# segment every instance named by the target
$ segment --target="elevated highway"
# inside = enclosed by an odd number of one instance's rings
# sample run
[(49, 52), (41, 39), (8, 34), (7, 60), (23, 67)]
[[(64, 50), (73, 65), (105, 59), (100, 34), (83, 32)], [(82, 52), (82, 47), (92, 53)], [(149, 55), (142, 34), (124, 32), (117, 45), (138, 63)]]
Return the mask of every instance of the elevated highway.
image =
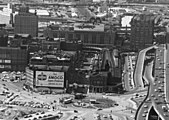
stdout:
[[(168, 45), (162, 44), (161, 46), (160, 44), (156, 50), (156, 54), (154, 62), (154, 66), (151, 65), (153, 65), (152, 63), (148, 64), (149, 65), (145, 67), (145, 73), (144, 75), (147, 80), (148, 80), (149, 84), (149, 88), (147, 96), (140, 106), (137, 112), (135, 119), (138, 120), (168, 120), (169, 118), (169, 112), (168, 114), (169, 108), (169, 103), (168, 99), (169, 95), (168, 94), (169, 90), (168, 85), (169, 84), (168, 79), (168, 66), (169, 58)], [(152, 73), (154, 70), (154, 76), (153, 78)]]
[(149, 47), (139, 52), (138, 58), (137, 59), (136, 68), (134, 72), (134, 76), (135, 88), (134, 87), (133, 91), (139, 91), (145, 89), (144, 87), (143, 78), (142, 80), (143, 76), (143, 70), (144, 66), (145, 56), (146, 52), (154, 48), (156, 48), (156, 46), (153, 46)]

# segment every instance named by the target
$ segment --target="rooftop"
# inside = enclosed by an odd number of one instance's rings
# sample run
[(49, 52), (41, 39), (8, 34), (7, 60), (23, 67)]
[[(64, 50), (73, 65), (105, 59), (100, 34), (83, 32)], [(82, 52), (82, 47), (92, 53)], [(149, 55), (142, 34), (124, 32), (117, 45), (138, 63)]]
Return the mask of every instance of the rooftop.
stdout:
[(98, 24), (92, 25), (94, 24), (79, 23), (75, 23), (74, 26), (74, 31), (90, 31), (97, 32), (95, 31), (100, 32), (104, 32), (104, 24)]

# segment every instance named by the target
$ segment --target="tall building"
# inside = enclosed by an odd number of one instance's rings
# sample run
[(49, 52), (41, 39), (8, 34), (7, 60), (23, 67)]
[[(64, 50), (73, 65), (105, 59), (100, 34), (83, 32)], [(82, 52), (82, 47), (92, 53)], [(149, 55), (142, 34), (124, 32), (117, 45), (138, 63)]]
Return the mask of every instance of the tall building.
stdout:
[(134, 16), (132, 20), (131, 21), (131, 35), (130, 39), (131, 43), (131, 48), (133, 48), (135, 50), (140, 50), (152, 45), (153, 43), (154, 26), (155, 15), (154, 17), (154, 15), (146, 14), (140, 14), (142, 15), (138, 15)]
[(19, 15), (15, 15), (14, 31), (15, 34), (29, 34), (34, 37), (36, 37), (38, 34), (38, 15), (37, 17), (36, 12), (34, 13), (29, 13), (29, 8), (24, 6), (22, 8), (21, 6), (18, 14)]
[(8, 43), (8, 34), (6, 29), (5, 31), (4, 27), (7, 25), (3, 24), (0, 24), (0, 47), (7, 47)]

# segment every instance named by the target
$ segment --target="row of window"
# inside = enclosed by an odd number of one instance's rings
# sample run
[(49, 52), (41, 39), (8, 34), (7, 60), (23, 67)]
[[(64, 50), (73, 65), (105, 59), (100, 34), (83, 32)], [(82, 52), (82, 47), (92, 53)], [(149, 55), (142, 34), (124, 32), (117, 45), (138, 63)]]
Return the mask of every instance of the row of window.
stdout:
[(11, 63), (11, 60), (0, 59), (0, 63)]
[[(75, 34), (75, 38), (78, 40), (81, 40), (85, 43), (90, 43), (99, 44), (103, 44), (106, 43), (104, 44), (113, 43), (111, 40), (111, 36), (110, 35), (100, 34), (91, 34), (93, 35), (89, 34), (85, 33), (86, 34)], [(68, 40), (73, 40), (74, 38), (73, 34), (68, 34)], [(98, 38), (100, 39), (97, 39)]]
[(11, 65), (0, 65), (0, 68), (6, 68), (11, 69)]
[(93, 81), (93, 84), (97, 85), (95, 84), (99, 85), (103, 85), (104, 83), (104, 81)]

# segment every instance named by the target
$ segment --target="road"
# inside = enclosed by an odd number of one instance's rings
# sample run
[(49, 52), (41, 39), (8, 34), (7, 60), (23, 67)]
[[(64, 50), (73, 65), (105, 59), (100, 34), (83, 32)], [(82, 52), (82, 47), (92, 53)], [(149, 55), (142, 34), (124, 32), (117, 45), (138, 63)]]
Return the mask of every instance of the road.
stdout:
[[(119, 106), (108, 108), (106, 110), (106, 108), (100, 111), (95, 110), (91, 110), (89, 111), (85, 114), (84, 114), (83, 118), (85, 118), (87, 120), (95, 120), (94, 117), (97, 114), (99, 114), (107, 116), (111, 114), (113, 116), (114, 120), (126, 120), (126, 116), (129, 120), (134, 120), (134, 114), (137, 108), (136, 104), (131, 101), (130, 99), (132, 95), (124, 95), (120, 96), (103, 96), (106, 97), (109, 99), (115, 100), (119, 105)], [(109, 119), (103, 118), (101, 119), (103, 120), (107, 120)], [(132, 114), (131, 112), (132, 109)]]
[(147, 51), (153, 49), (151, 48), (156, 48), (156, 46), (153, 46), (149, 47), (139, 52), (139, 53), (138, 57), (135, 71), (134, 75), (135, 87), (136, 85), (135, 89), (132, 90), (135, 91), (139, 91), (145, 89), (144, 87), (143, 78), (142, 80), (143, 75), (143, 71), (144, 65), (145, 55)]
[[(70, 118), (73, 118), (76, 114), (76, 116), (80, 116), (86, 119), (87, 120), (95, 120), (95, 114), (100, 114), (102, 119), (103, 120), (110, 120), (107, 118), (103, 118), (103, 116), (109, 116), (110, 113), (114, 120), (126, 120), (126, 116), (129, 120), (133, 120), (134, 114), (137, 108), (137, 107), (134, 102), (133, 103), (130, 99), (132, 96), (132, 94), (128, 95), (114, 96), (103, 96), (116, 101), (120, 105), (118, 106), (109, 108), (98, 111), (95, 109), (90, 109), (75, 107), (68, 106), (67, 108), (64, 108), (60, 106), (58, 106), (58, 110), (61, 110), (64, 114), (63, 113), (63, 118), (60, 119), (63, 120), (70, 120)], [(18, 86), (17, 86), (11, 82), (6, 82), (0, 81), (1, 84), (6, 84), (6, 87), (9, 88), (9, 91), (13, 92), (20, 95), (20, 97), (18, 100), (20, 99), (22, 101), (31, 101), (47, 103), (49, 104), (55, 100), (57, 101), (60, 98), (65, 96), (67, 95), (39, 95), (39, 93), (35, 93), (31, 94), (31, 93), (26, 91), (22, 91), (22, 87), (18, 88)], [(78, 113), (74, 113), (73, 111), (78, 109)], [(131, 110), (132, 108), (133, 112), (131, 114)], [(102, 96), (100, 93), (99, 96)]]
[[(166, 65), (165, 63), (166, 67), (165, 66), (166, 69), (166, 85), (169, 85), (169, 44), (167, 44), (167, 48), (166, 57)], [(169, 101), (169, 87), (166, 87), (166, 99), (168, 103)]]
[[(166, 66), (167, 68), (169, 54), (168, 53), (168, 49), (166, 49), (166, 45), (164, 43), (163, 45), (159, 45), (157, 49), (156, 47), (156, 53), (155, 60), (152, 62), (148, 64), (149, 65), (145, 67), (145, 73), (144, 75), (147, 80), (148, 80), (149, 84), (149, 89), (148, 94), (146, 98), (141, 105), (138, 110), (136, 116), (136, 120), (152, 120), (150, 119), (159, 120), (168, 120), (169, 118), (169, 112), (168, 114), (169, 107), (167, 99), (168, 95), (168, 81), (167, 77), (168, 73)], [(152, 76), (152, 72), (154, 68), (154, 77)], [(154, 61), (154, 65), (153, 67), (153, 63)]]
[(124, 84), (126, 92), (127, 91), (132, 91), (135, 87), (133, 76), (134, 70), (132, 63), (132, 56), (128, 54), (126, 54), (127, 56), (125, 58), (124, 71), (123, 75), (124, 79)]
[[(148, 110), (149, 112), (152, 106), (153, 106), (151, 100), (146, 99), (144, 102), (143, 100), (143, 102), (137, 112), (138, 112), (136, 115), (136, 120), (145, 120), (145, 118), (146, 116), (147, 118), (146, 113), (148, 113)], [(153, 84), (153, 80), (154, 78), (152, 76), (153, 63), (152, 61), (150, 65), (145, 67), (145, 74), (144, 72), (145, 78), (150, 82), (148, 83)], [(151, 91), (153, 90), (152, 87), (153, 86), (150, 86), (149, 91), (147, 96), (149, 97), (147, 98), (151, 98)]]

